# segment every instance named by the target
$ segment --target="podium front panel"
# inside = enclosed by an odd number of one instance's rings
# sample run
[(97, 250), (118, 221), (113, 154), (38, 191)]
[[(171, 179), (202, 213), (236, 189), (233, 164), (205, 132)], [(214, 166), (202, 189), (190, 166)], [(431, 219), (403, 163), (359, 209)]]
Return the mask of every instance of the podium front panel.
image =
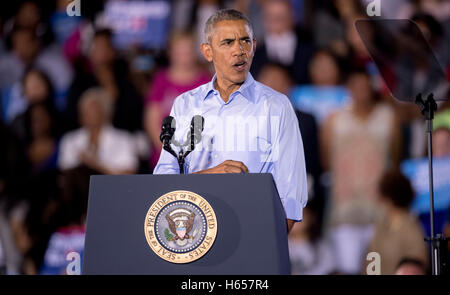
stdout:
[[(176, 275), (205, 274), (290, 274), (290, 269), (286, 228), (286, 217), (271, 174), (218, 174), (213, 175), (137, 175), (115, 176), (91, 176), (83, 269), (83, 274), (172, 274)], [(149, 246), (144, 233), (145, 218), (150, 207), (156, 199), (165, 194), (177, 190), (190, 191), (199, 195), (209, 202), (215, 212), (217, 220), (217, 235), (214, 243), (207, 253), (199, 259), (185, 264), (178, 264), (166, 261), (156, 255)]]

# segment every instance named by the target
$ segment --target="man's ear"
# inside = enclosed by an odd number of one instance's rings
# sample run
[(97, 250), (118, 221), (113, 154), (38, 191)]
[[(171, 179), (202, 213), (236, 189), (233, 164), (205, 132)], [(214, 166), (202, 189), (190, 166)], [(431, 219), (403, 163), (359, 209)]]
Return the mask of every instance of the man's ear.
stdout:
[(253, 42), (253, 52), (257, 51), (256, 50), (257, 45), (257, 41), (254, 37)]
[(208, 62), (212, 62), (213, 58), (212, 57), (212, 48), (210, 44), (208, 43), (202, 43), (201, 46), (201, 51), (203, 55)]

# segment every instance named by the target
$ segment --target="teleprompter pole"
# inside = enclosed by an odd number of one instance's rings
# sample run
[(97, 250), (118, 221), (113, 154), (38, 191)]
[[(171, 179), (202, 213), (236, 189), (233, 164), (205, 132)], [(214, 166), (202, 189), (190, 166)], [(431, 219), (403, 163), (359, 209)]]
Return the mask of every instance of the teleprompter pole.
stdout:
[(431, 258), (432, 274), (437, 275), (448, 274), (447, 247), (447, 239), (441, 234), (435, 235), (434, 220), (434, 196), (433, 173), (432, 141), (433, 123), (434, 113), (437, 109), (437, 105), (435, 101), (432, 92), (424, 102), (421, 94), (417, 95), (415, 102), (419, 107), (426, 120), (426, 127), (428, 151), (429, 178), (430, 206), (430, 237), (424, 240), (431, 242)]

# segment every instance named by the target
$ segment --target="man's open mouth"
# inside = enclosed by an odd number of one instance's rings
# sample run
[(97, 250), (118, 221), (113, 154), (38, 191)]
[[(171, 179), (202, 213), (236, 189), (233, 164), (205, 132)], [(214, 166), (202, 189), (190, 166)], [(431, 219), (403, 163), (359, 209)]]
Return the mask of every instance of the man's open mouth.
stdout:
[(236, 70), (241, 71), (245, 70), (247, 63), (246, 61), (242, 61), (235, 63), (233, 66)]

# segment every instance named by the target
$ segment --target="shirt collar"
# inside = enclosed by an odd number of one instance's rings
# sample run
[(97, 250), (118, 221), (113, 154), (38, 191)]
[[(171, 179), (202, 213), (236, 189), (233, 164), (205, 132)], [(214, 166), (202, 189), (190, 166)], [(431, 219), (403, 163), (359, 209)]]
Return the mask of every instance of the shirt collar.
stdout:
[[(232, 93), (230, 96), (235, 95), (234, 93), (239, 93), (247, 99), (253, 102), (255, 98), (251, 90), (253, 85), (255, 81), (250, 72), (247, 75), (246, 79), (239, 89)], [(214, 87), (214, 83), (217, 78), (216, 74), (215, 73), (212, 79), (212, 80), (208, 83), (204, 93), (203, 100), (207, 99), (209, 97), (214, 93), (218, 93), (218, 92)]]

